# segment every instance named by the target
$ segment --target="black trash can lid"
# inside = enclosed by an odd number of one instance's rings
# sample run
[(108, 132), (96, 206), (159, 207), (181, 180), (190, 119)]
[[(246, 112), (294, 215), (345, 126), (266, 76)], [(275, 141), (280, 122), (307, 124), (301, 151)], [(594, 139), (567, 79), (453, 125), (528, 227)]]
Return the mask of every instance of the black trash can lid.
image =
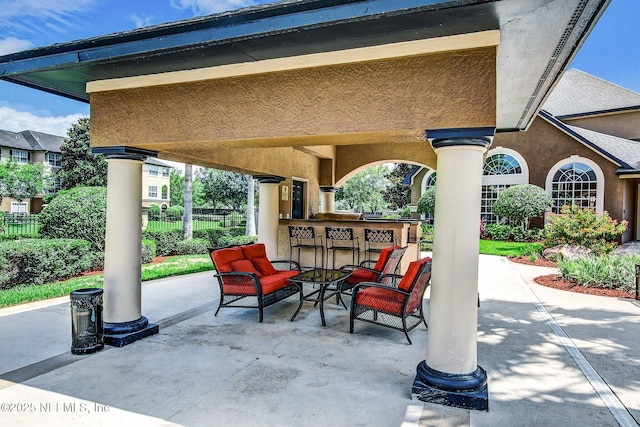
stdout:
[(91, 296), (98, 295), (103, 293), (103, 289), (99, 288), (81, 288), (83, 289), (79, 289), (71, 291), (70, 294), (74, 296)]

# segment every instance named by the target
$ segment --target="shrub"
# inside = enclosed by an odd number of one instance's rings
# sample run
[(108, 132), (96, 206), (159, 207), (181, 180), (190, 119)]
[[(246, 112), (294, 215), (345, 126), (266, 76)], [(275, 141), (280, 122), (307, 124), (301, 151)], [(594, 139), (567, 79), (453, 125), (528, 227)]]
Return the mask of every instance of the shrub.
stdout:
[(493, 240), (497, 240), (506, 241), (510, 239), (512, 232), (512, 227), (506, 224), (502, 223), (493, 223), (485, 225), (485, 235)]
[(153, 240), (146, 239), (142, 240), (141, 261), (143, 264), (151, 262), (156, 256), (156, 242)]
[(152, 230), (154, 231), (145, 230), (142, 234), (143, 239), (148, 240), (154, 240), (156, 244), (156, 254), (159, 256), (167, 256), (175, 253), (177, 243), (182, 240), (183, 234), (182, 230)]
[(176, 245), (176, 254), (179, 255), (203, 254), (207, 254), (211, 243), (206, 239), (202, 239), (194, 238), (192, 239), (184, 240), (180, 242)]
[(558, 267), (563, 278), (573, 280), (584, 286), (592, 287), (616, 289), (632, 292), (635, 290), (635, 265), (640, 263), (640, 255), (625, 255), (610, 254), (595, 256), (593, 255), (576, 258), (572, 260), (564, 259), (558, 262)]
[(612, 251), (616, 245), (615, 239), (626, 230), (627, 222), (623, 221), (619, 223), (610, 217), (606, 211), (598, 216), (593, 209), (584, 209), (575, 205), (562, 207), (560, 214), (551, 214), (549, 222), (545, 228), (546, 246), (553, 246), (566, 244), (583, 246), (591, 249), (594, 254), (604, 254)]
[(435, 201), (436, 187), (434, 186), (426, 190), (421, 196), (418, 202), (417, 211), (419, 213), (430, 214), (434, 214), (435, 210)]
[(507, 188), (499, 194), (493, 206), (493, 210), (494, 214), (506, 220), (513, 225), (518, 225), (524, 230), (528, 229), (529, 225), (530, 219), (541, 215), (552, 206), (552, 200), (545, 190), (533, 184), (519, 184)]
[(107, 191), (105, 187), (79, 187), (61, 193), (45, 207), (40, 215), (40, 221), (42, 225), (41, 234), (51, 238), (63, 238), (80, 239), (89, 241), (94, 251), (104, 251), (105, 241)]
[(218, 241), (223, 237), (232, 235), (225, 229), (208, 229), (206, 230), (193, 230), (193, 237), (195, 238), (206, 239), (209, 243), (209, 247), (219, 247)]
[(217, 244), (221, 247), (254, 243), (257, 241), (257, 236), (247, 236), (241, 235), (243, 236), (236, 236), (222, 237)]
[(155, 204), (150, 204), (148, 207), (148, 219), (151, 221), (155, 221), (159, 220), (161, 212), (161, 210), (159, 206)]
[(182, 218), (184, 213), (184, 209), (182, 206), (176, 205), (175, 206), (171, 206), (167, 208), (165, 212), (167, 216), (171, 216), (177, 218)]
[(89, 268), (90, 262), (91, 245), (87, 241), (75, 239), (26, 239), (20, 241), (0, 243), (0, 258), (5, 259), (0, 264), (0, 278), (4, 278), (4, 282), (0, 282), (0, 289), (5, 289), (24, 284), (37, 285), (75, 276)]
[(105, 256), (104, 252), (91, 252), (89, 255), (89, 265), (90, 263), (89, 269), (92, 270), (103, 270), (104, 268), (104, 260)]

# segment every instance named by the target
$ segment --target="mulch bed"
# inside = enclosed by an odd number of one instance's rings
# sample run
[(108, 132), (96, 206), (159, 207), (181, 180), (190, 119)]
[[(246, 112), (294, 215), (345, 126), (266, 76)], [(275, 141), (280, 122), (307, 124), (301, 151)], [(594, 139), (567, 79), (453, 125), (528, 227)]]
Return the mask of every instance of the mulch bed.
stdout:
[[(635, 299), (635, 293), (628, 292), (621, 290), (589, 287), (580, 285), (572, 281), (559, 278), (557, 274), (552, 274), (537, 277), (533, 280), (540, 285), (556, 289), (579, 293), (601, 296), (620, 298), (626, 298)], [(517, 258), (510, 258), (511, 261), (524, 264), (548, 267), (557, 267), (557, 265), (550, 261), (542, 259), (538, 259), (534, 262), (530, 262), (527, 257), (519, 257)]]

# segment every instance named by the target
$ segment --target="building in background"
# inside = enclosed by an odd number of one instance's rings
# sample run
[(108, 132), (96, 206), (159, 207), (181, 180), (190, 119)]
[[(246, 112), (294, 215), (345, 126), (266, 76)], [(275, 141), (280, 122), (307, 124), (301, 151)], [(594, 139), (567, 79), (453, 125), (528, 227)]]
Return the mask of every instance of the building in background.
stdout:
[[(61, 152), (60, 148), (65, 139), (64, 137), (28, 130), (17, 132), (0, 130), (0, 161), (11, 158), (20, 164), (35, 163), (42, 163), (46, 169), (50, 171), (53, 177), (46, 193), (29, 200), (19, 201), (4, 197), (0, 205), (0, 212), (17, 213), (39, 213), (43, 206), (43, 199), (46, 194), (54, 194), (62, 188), (60, 178), (55, 178), (55, 174), (61, 167)], [(142, 190), (142, 206), (148, 206), (153, 203), (166, 210), (170, 203), (170, 173), (173, 166), (154, 158), (148, 158), (143, 165)]]

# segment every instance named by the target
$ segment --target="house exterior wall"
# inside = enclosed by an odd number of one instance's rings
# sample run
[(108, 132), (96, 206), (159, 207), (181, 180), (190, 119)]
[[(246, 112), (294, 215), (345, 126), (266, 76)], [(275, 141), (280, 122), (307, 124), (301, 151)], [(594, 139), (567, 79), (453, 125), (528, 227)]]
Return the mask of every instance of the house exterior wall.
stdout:
[[(170, 176), (163, 176), (163, 169), (168, 170), (170, 175), (170, 168), (162, 166), (143, 163), (142, 182), (142, 206), (147, 207), (152, 204), (160, 206), (165, 205), (167, 208), (170, 204)], [(155, 197), (151, 197), (149, 193), (149, 186), (154, 186), (158, 189)], [(157, 167), (158, 175), (154, 176), (150, 175), (149, 169), (154, 166)], [(162, 187), (167, 186), (167, 198), (162, 198)]]
[(562, 120), (567, 124), (573, 125), (610, 135), (613, 135), (622, 138), (636, 140), (640, 140), (640, 111), (631, 111), (626, 113), (621, 113), (602, 115), (582, 118)]

